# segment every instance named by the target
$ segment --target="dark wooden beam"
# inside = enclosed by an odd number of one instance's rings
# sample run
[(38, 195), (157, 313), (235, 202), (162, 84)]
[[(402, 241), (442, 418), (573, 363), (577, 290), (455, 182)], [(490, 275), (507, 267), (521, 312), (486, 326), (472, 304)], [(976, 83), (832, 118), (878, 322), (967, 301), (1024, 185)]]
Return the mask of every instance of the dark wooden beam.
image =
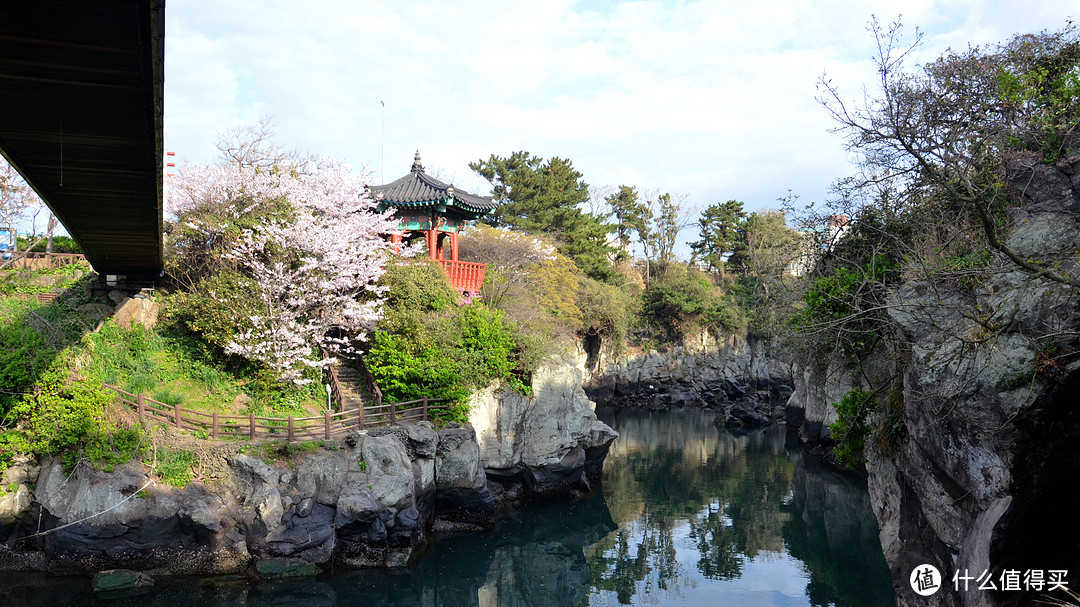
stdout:
[(38, 0), (0, 3), (0, 150), (41, 196), (81, 247), (98, 273), (156, 279), (162, 270), (163, 184), (164, 143), (163, 138), (164, 0)]

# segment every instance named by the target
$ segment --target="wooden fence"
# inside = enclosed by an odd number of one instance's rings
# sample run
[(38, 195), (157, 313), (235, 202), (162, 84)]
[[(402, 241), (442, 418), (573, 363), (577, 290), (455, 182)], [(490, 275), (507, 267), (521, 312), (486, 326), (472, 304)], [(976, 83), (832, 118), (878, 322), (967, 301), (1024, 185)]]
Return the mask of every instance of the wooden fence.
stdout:
[(35, 270), (58, 267), (86, 262), (85, 256), (81, 254), (59, 253), (48, 253), (27, 251), (13, 253), (14, 257), (6, 261), (3, 265), (15, 268)]
[(336, 413), (326, 410), (321, 416), (301, 417), (262, 417), (251, 413), (246, 416), (226, 416), (215, 412), (210, 414), (164, 403), (148, 398), (143, 393), (133, 394), (108, 384), (102, 384), (103, 388), (110, 390), (116, 394), (119, 400), (135, 409), (141, 421), (161, 422), (184, 430), (204, 431), (212, 438), (236, 437), (252, 440), (263, 439), (292, 441), (318, 439), (328, 440), (334, 437), (367, 428), (396, 424), (403, 421), (429, 421), (433, 412), (450, 410), (450, 405), (438, 400), (425, 398), (417, 400), (371, 407), (361, 407)]
[(55, 267), (86, 262), (86, 258), (83, 254), (61, 253), (56, 253), (34, 252), (32, 251), (25, 254), (25, 259), (45, 259), (49, 267)]

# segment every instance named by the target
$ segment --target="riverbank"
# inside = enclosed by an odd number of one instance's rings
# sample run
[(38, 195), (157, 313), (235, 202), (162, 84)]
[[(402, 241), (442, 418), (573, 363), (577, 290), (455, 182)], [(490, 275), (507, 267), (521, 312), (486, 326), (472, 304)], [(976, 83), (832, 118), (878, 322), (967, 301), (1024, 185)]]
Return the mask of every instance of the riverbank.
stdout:
[[(816, 604), (851, 604), (854, 596), (870, 607), (893, 604), (864, 484), (816, 464), (787, 439), (781, 427), (736, 435), (714, 426), (715, 413), (692, 410), (661, 412), (601, 409), (597, 417), (620, 433), (605, 461), (601, 488), (583, 500), (535, 502), (496, 518), (494, 529), (463, 535), (439, 535), (408, 569), (334, 570), (304, 579), (261, 580), (253, 577), (159, 578), (155, 588), (129, 601), (142, 607), (163, 607), (181, 604), (243, 604), (254, 607), (288, 604), (327, 606), (353, 604), (447, 607), (490, 605), (502, 607), (574, 607), (584, 603), (671, 607), (714, 603), (719, 595), (736, 605), (782, 604), (806, 607)], [(86, 578), (0, 574), (0, 601), (27, 607), (107, 604), (91, 594)]]
[(608, 448), (617, 434), (596, 418), (582, 389), (580, 369), (553, 358), (533, 376), (532, 397), (497, 387), (477, 393), (471, 406), (472, 424), (450, 424), (438, 430), (427, 422), (367, 430), (339, 440), (284, 443), (267, 451), (244, 442), (198, 441), (197, 480), (180, 488), (161, 483), (156, 465), (133, 460), (108, 471), (85, 464), (66, 469), (64, 461), (53, 457), (23, 462), (5, 472), (4, 487), (13, 487), (0, 502), (1, 569), (73, 574), (121, 568), (161, 575), (220, 575), (253, 571), (265, 577), (311, 573), (334, 567), (402, 567), (412, 562), (438, 532), (474, 532), (491, 528), (497, 509), (513, 509), (535, 500), (579, 499), (594, 491)]

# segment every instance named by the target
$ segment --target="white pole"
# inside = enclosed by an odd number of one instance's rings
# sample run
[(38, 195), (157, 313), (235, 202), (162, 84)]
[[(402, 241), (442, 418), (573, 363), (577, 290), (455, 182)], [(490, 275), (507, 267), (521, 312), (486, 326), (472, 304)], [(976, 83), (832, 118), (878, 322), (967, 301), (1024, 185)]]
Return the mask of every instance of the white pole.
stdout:
[(379, 102), (381, 106), (381, 160), (380, 164), (381, 178), (381, 183), (386, 184), (385, 175), (385, 101), (380, 99)]

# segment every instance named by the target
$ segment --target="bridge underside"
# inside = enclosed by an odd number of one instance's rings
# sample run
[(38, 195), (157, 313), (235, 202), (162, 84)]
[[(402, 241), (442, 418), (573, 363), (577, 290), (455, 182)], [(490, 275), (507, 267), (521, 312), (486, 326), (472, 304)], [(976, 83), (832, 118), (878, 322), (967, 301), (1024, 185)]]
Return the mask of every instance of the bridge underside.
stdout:
[(20, 0), (0, 3), (0, 151), (48, 204), (100, 275), (124, 275), (129, 283), (154, 283), (162, 269), (162, 232), (164, 21), (164, 0)]

